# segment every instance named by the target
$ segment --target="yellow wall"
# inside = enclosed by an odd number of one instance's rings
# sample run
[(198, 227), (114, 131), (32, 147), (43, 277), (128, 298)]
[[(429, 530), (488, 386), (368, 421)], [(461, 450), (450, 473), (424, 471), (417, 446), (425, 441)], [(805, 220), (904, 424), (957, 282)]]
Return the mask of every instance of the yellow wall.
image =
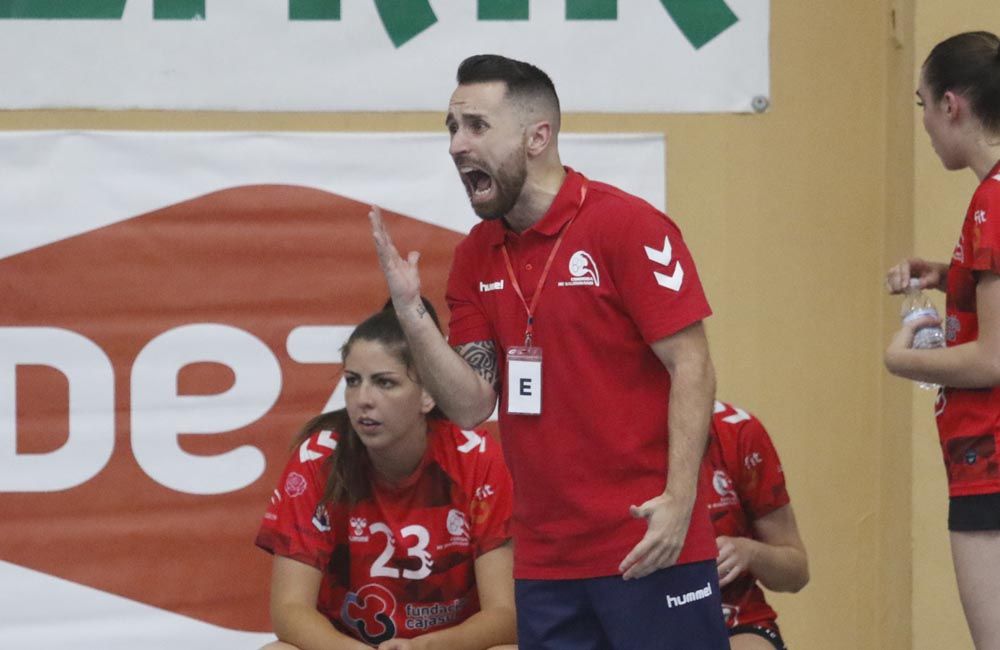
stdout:
[[(913, 639), (911, 608), (912, 585), (911, 538), (912, 515), (910, 498), (912, 439), (910, 423), (914, 389), (910, 383), (893, 377), (880, 368), (878, 372), (880, 404), (878, 408), (876, 436), (879, 446), (878, 555), (877, 572), (879, 583), (875, 596), (875, 606), (878, 617), (875, 623), (876, 647), (899, 649), (912, 647)], [(889, 2), (890, 47), (887, 59), (885, 112), (886, 134), (884, 217), (882, 236), (882, 272), (898, 260), (911, 254), (913, 247), (913, 141), (914, 119), (913, 52), (914, 0)], [(882, 297), (881, 339), (875, 342), (879, 350), (899, 325), (899, 300), (885, 297), (881, 286), (877, 288)]]
[[(695, 255), (715, 312), (708, 327), (720, 380), (719, 395), (758, 414), (771, 431), (781, 453), (803, 536), (810, 552), (812, 582), (800, 595), (773, 596), (788, 643), (792, 648), (902, 650), (912, 648), (957, 649), (967, 636), (955, 596), (945, 529), (945, 487), (931, 414), (931, 397), (885, 374), (880, 360), (884, 342), (897, 323), (897, 302), (883, 296), (882, 279), (886, 267), (911, 250), (935, 258), (948, 258), (973, 181), (972, 174), (948, 175), (941, 170), (913, 116), (914, 51), (921, 60), (933, 42), (962, 29), (1000, 25), (998, 4), (982, 0), (894, 0), (772, 1), (772, 92), (770, 112), (762, 115), (567, 115), (566, 131), (653, 131), (667, 137), (669, 213), (679, 222)], [(372, 114), (212, 113), (47, 111), (0, 113), (0, 129), (124, 129), (401, 131), (441, 129), (441, 113)], [(901, 45), (891, 39), (890, 10), (897, 9)]]

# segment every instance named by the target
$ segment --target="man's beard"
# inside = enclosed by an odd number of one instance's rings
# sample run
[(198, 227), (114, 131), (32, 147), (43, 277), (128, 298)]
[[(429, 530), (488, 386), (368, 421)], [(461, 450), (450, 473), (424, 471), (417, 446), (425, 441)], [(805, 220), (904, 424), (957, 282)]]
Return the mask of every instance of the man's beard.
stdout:
[(473, 211), (482, 219), (487, 221), (501, 218), (505, 216), (513, 209), (520, 197), (526, 182), (527, 172), (526, 149), (522, 146), (501, 163), (491, 178), (494, 188), (494, 198), (484, 203), (478, 204), (472, 203)]

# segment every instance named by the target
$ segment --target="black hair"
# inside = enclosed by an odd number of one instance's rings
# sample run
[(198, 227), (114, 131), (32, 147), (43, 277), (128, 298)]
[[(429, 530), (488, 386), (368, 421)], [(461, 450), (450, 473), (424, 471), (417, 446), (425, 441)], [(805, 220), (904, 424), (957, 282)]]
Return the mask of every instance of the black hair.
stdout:
[[(311, 419), (301, 428), (294, 440), (293, 448), (318, 431), (329, 430), (339, 433), (336, 451), (327, 461), (327, 479), (322, 502), (354, 504), (371, 496), (371, 465), (365, 448), (358, 435), (353, 428), (345, 408), (322, 414)], [(402, 361), (408, 372), (415, 372), (414, 362), (403, 330), (390, 300), (386, 302), (382, 310), (369, 317), (354, 329), (341, 349), (341, 358), (346, 359), (353, 344), (359, 341), (368, 341), (381, 343)], [(421, 297), (424, 307), (440, 332), (440, 323), (435, 309), (428, 299)], [(426, 417), (441, 419), (445, 418), (436, 405)]]
[(516, 100), (541, 100), (549, 105), (558, 120), (560, 112), (560, 104), (555, 87), (550, 77), (535, 65), (494, 54), (481, 54), (468, 57), (460, 64), (456, 75), (458, 84), (463, 85), (501, 81), (506, 84), (507, 96)]
[(1000, 135), (1000, 39), (992, 33), (983, 31), (962, 33), (951, 37), (934, 46), (923, 65), (924, 80), (932, 95), (931, 99), (939, 101), (946, 92), (951, 91), (968, 99), (974, 112), (988, 132)]

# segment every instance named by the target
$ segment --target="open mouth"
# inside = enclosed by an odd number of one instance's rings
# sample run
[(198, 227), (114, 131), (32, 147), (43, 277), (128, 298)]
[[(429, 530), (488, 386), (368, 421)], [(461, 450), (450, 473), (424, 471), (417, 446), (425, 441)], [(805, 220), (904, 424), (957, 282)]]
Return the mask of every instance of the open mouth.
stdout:
[(479, 169), (472, 167), (461, 167), (459, 170), (468, 195), (474, 203), (479, 201), (488, 199), (492, 195), (494, 188), (493, 178), (487, 173)]
[(369, 432), (377, 428), (381, 425), (381, 422), (367, 417), (361, 417), (356, 422), (357, 428), (365, 432)]

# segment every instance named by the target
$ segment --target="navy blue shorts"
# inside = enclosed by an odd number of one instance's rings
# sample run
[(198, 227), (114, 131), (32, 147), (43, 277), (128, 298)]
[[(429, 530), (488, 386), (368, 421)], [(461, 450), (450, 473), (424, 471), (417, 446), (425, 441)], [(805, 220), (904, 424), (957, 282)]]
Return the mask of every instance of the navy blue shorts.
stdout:
[(713, 560), (666, 568), (640, 579), (625, 581), (620, 575), (576, 580), (517, 580), (515, 585), (519, 650), (729, 650), (728, 634), (723, 618), (716, 565)]

